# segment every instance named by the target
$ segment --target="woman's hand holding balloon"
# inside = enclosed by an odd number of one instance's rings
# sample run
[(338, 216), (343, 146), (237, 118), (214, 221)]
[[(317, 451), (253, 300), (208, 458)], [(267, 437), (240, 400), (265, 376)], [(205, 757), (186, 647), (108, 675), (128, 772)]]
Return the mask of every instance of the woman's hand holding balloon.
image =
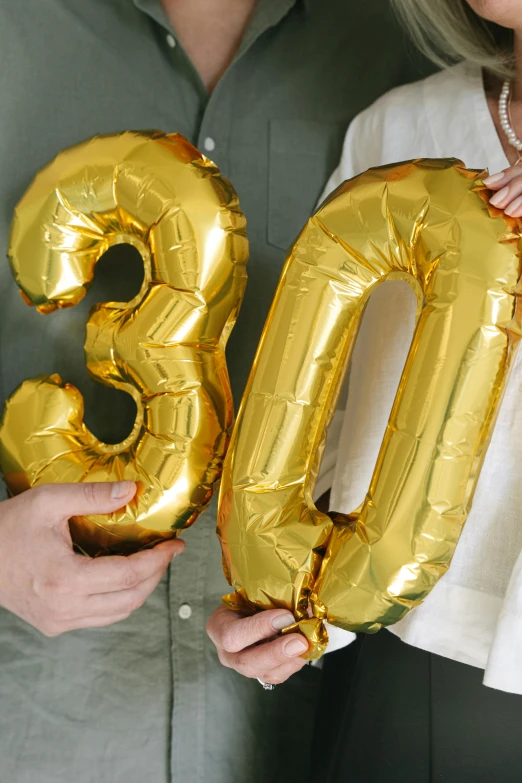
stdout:
[(516, 164), (501, 172), (493, 175), (483, 180), (485, 185), (492, 190), (496, 191), (489, 201), (492, 205), (503, 210), (509, 217), (522, 217), (522, 164)]

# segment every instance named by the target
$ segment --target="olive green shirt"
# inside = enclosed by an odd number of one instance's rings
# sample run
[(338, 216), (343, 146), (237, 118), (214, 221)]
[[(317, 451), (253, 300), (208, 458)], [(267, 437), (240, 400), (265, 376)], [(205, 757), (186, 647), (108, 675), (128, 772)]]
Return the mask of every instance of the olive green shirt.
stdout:
[[(240, 397), (288, 246), (302, 227), (339, 157), (344, 133), (351, 118), (389, 88), (418, 76), (384, 0), (260, 0), (234, 61), (210, 97), (156, 0), (0, 0), (0, 245), (5, 249), (14, 206), (38, 169), (64, 148), (95, 134), (149, 128), (180, 132), (214, 160), (236, 188), (247, 219), (251, 251), (247, 292), (240, 317), (229, 344), (228, 361), (236, 403)], [(186, 534), (187, 547), (143, 608), (112, 628), (74, 632), (48, 639), (6, 611), (0, 611), (0, 782), (5, 783), (300, 783), (306, 780), (319, 670), (309, 667), (273, 693), (221, 666), (204, 626), (228, 586), (222, 576), (213, 505)], [(88, 376), (82, 356), (87, 314), (94, 302), (129, 299), (138, 291), (142, 272), (140, 259), (125, 247), (112, 250), (99, 264), (90, 294), (79, 306), (43, 317), (22, 302), (6, 261), (0, 264), (0, 404), (24, 378), (57, 371), (84, 394), (87, 425), (102, 439), (116, 443), (130, 431), (135, 411), (130, 396), (95, 384)]]

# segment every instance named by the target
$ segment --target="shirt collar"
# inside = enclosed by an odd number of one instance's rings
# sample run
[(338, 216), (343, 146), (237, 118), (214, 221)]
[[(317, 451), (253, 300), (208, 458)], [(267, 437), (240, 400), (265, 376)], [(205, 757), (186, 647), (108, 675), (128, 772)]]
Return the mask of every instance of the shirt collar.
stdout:
[[(164, 24), (167, 19), (160, 0), (132, 0), (133, 4), (141, 10), (146, 12), (154, 19), (162, 24)], [(315, 0), (294, 0), (295, 4), (301, 4), (308, 14), (312, 9), (312, 6)], [(261, 4), (263, 0), (258, 0)]]
[[(264, 30), (277, 25), (286, 14), (295, 6), (299, 6), (306, 15), (311, 11), (314, 0), (259, 0), (246, 31), (236, 57), (241, 57)], [(135, 6), (164, 28), (175, 35), (175, 33), (162, 6), (161, 0), (132, 0)]]
[(140, 10), (145, 13), (153, 19), (159, 24), (166, 28), (171, 29), (171, 25), (160, 1), (161, 0), (132, 0), (132, 3)]

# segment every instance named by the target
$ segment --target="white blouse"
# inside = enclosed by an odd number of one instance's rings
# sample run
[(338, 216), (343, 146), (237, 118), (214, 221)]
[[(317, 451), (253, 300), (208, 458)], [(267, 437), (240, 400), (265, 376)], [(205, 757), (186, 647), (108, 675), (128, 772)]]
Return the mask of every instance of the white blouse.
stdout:
[[(411, 645), (485, 669), (484, 684), (495, 688), (522, 694), (522, 410), (522, 348), (517, 354), (499, 416), (475, 494), (473, 505), (449, 570), (424, 602), (390, 630)], [(461, 64), (424, 80), (392, 90), (354, 120), (347, 132), (341, 162), (328, 184), (326, 192), (371, 167), (421, 157), (457, 157), (468, 167), (497, 172), (509, 166), (488, 109), (480, 69)], [(415, 294), (405, 282), (395, 281), (380, 285), (369, 301), (353, 355), (345, 413), (336, 415), (342, 421), (340, 437), (336, 426), (330, 431), (320, 490), (331, 484), (331, 509), (351, 513), (363, 500), (369, 485), (414, 328), (416, 309)], [(354, 637), (336, 629), (330, 629), (334, 648)]]

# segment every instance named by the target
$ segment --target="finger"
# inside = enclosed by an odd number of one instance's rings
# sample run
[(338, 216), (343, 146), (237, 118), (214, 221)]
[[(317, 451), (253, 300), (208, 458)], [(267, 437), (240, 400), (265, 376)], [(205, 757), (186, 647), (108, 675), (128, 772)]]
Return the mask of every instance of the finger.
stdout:
[(88, 596), (83, 608), (89, 616), (98, 616), (100, 617), (111, 616), (118, 614), (129, 614), (141, 607), (160, 582), (164, 572), (157, 572), (157, 573), (139, 583), (136, 587), (116, 592), (93, 595)]
[(50, 484), (42, 485), (29, 491), (28, 496), (35, 505), (43, 518), (53, 521), (62, 521), (67, 520), (74, 516), (98, 514), (107, 514), (117, 510), (128, 503), (136, 493), (136, 483), (129, 481), (107, 482), (65, 484)]
[(235, 653), (259, 642), (271, 638), (287, 626), (294, 622), (294, 616), (286, 610), (268, 610), (259, 612), (251, 616), (243, 617), (234, 611), (220, 606), (211, 617), (207, 626), (207, 632), (215, 645), (229, 653)]
[(299, 634), (290, 634), (270, 642), (250, 648), (234, 654), (224, 653), (226, 663), (240, 673), (247, 677), (265, 678), (276, 669), (289, 664), (307, 651), (308, 644), (305, 638)]
[(101, 616), (85, 617), (71, 621), (62, 621), (54, 626), (51, 632), (44, 631), (45, 635), (50, 636), (56, 636), (71, 631), (90, 628), (100, 628), (112, 625), (128, 618), (129, 613), (122, 613), (111, 616)]
[(515, 178), (508, 184), (493, 195), (490, 199), (490, 203), (495, 207), (503, 209), (507, 206), (522, 193), (522, 176), (520, 176)]
[(522, 216), (522, 195), (516, 198), (510, 203), (506, 206), (504, 210), (507, 215), (511, 217), (518, 217)]
[(182, 553), (185, 546), (183, 539), (174, 539), (160, 544), (151, 549), (145, 550), (126, 557), (120, 556), (112, 556), (90, 559), (76, 554), (75, 588), (82, 594), (92, 595), (110, 593), (133, 588), (156, 574), (163, 574), (174, 557)]
[(276, 685), (284, 683), (292, 676), (302, 669), (307, 663), (307, 661), (300, 657), (298, 657), (289, 663), (275, 668), (269, 672), (263, 674), (258, 678), (264, 683)]
[(483, 180), (484, 185), (493, 190), (498, 190), (502, 188), (512, 181), (512, 179), (522, 174), (522, 165), (514, 165), (498, 173), (489, 176)]

